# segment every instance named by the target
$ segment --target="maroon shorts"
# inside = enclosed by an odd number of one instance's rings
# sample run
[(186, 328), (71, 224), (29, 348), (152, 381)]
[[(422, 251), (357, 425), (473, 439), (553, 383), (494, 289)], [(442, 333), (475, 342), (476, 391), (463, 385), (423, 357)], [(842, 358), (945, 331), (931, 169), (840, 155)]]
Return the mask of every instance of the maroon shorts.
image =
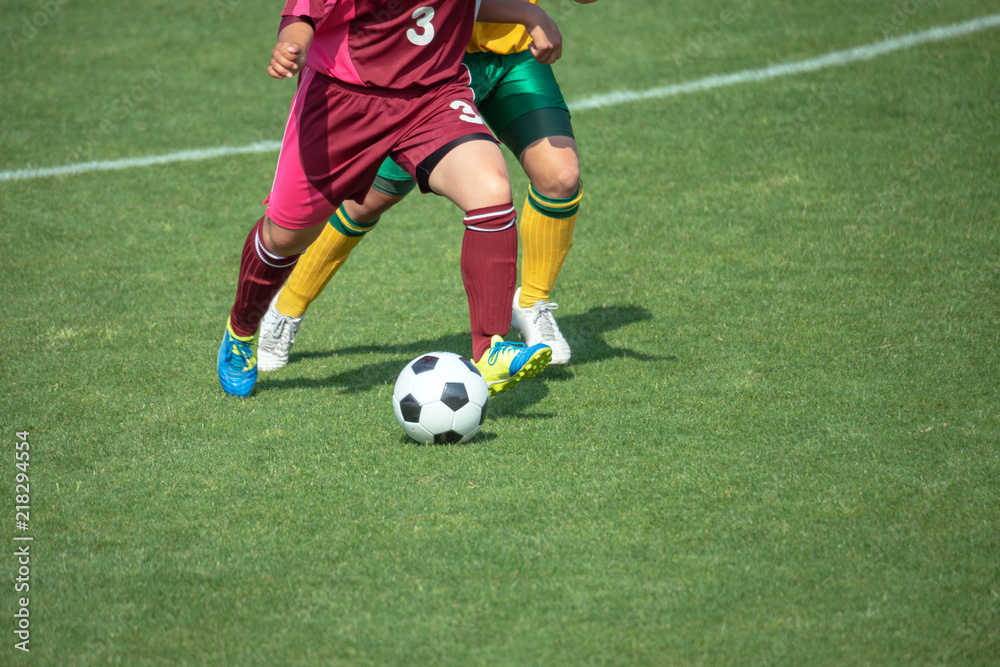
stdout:
[(482, 135), (495, 141), (475, 107), (467, 70), (450, 82), (434, 88), (415, 91), (393, 91), (367, 88), (347, 84), (305, 68), (292, 104), (272, 188), (267, 201), (267, 216), (280, 226), (293, 229), (307, 228), (326, 222), (345, 199), (362, 202), (385, 156), (391, 157), (412, 176), (425, 184), (426, 178), (418, 178), (418, 166), (449, 145), (471, 135)]

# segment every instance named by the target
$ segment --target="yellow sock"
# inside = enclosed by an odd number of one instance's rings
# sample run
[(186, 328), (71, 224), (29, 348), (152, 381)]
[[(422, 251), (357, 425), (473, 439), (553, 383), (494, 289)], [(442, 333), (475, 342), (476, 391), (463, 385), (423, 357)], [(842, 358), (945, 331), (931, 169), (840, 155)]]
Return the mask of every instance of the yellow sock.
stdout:
[(521, 270), (521, 289), (518, 306), (529, 309), (537, 300), (547, 301), (562, 268), (571, 246), (580, 201), (583, 194), (582, 182), (574, 195), (567, 198), (549, 198), (539, 194), (531, 184), (522, 210), (521, 223), (522, 265)]
[(301, 317), (346, 260), (352, 250), (379, 220), (366, 224), (354, 222), (346, 213), (342, 205), (325, 227), (319, 238), (311, 245), (300, 259), (281, 292), (275, 305), (279, 312), (290, 317)]

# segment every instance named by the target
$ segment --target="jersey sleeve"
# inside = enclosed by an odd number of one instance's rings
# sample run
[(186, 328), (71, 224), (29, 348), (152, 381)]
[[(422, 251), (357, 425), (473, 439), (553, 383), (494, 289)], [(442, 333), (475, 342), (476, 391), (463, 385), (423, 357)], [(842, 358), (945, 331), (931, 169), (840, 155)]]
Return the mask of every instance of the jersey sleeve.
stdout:
[(283, 17), (295, 16), (300, 17), (309, 17), (314, 25), (318, 24), (323, 18), (326, 12), (327, 5), (335, 5), (337, 0), (286, 0), (285, 6), (282, 12)]

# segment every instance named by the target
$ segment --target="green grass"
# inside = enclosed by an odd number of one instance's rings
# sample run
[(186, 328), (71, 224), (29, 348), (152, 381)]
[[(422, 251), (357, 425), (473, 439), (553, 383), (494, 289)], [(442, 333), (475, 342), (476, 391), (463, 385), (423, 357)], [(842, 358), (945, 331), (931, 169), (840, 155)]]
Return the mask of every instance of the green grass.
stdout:
[[(468, 354), (467, 310), (458, 268), (460, 225), (455, 207), (437, 198), (412, 196), (385, 218), (311, 309), (287, 369), (264, 376), (251, 400), (228, 400), (218, 388), (214, 365), (244, 237), (271, 182), (274, 153), (0, 183), (0, 243), (7, 266), (0, 278), (0, 411), (4, 421), (0, 628), (2, 664), (340, 664), (639, 665), (994, 664), (1000, 652), (1000, 262), (1000, 88), (1000, 42), (994, 29), (832, 69), (574, 114), (587, 188), (572, 252), (554, 296), (574, 360), (493, 400), (482, 435), (463, 447), (419, 447), (405, 439), (390, 411), (393, 377), (411, 357), (436, 348)], [(19, 37), (42, 5), (1, 1), (7, 48), (0, 62), (0, 171), (277, 140), (292, 87), (263, 74), (280, 7), (269, 3), (56, 3), (31, 39)], [(568, 42), (557, 72), (569, 101), (808, 58), (998, 11), (991, 2), (678, 2), (547, 2)], [(19, 429), (31, 432), (31, 654), (15, 650), (14, 442)], [(512, 162), (512, 179), (519, 204), (526, 179)]]

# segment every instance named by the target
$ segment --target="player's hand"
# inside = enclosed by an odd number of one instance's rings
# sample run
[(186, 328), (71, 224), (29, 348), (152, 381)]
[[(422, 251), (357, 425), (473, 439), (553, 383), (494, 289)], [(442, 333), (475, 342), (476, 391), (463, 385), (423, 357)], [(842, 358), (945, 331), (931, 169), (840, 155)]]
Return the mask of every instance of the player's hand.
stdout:
[(524, 24), (532, 41), (528, 47), (532, 55), (540, 64), (551, 64), (555, 62), (561, 57), (562, 47), (562, 36), (555, 22), (545, 12), (540, 12), (539, 23)]
[(277, 79), (292, 78), (305, 66), (306, 50), (302, 45), (286, 42), (278, 42), (272, 50), (270, 63), (267, 71), (270, 76)]

